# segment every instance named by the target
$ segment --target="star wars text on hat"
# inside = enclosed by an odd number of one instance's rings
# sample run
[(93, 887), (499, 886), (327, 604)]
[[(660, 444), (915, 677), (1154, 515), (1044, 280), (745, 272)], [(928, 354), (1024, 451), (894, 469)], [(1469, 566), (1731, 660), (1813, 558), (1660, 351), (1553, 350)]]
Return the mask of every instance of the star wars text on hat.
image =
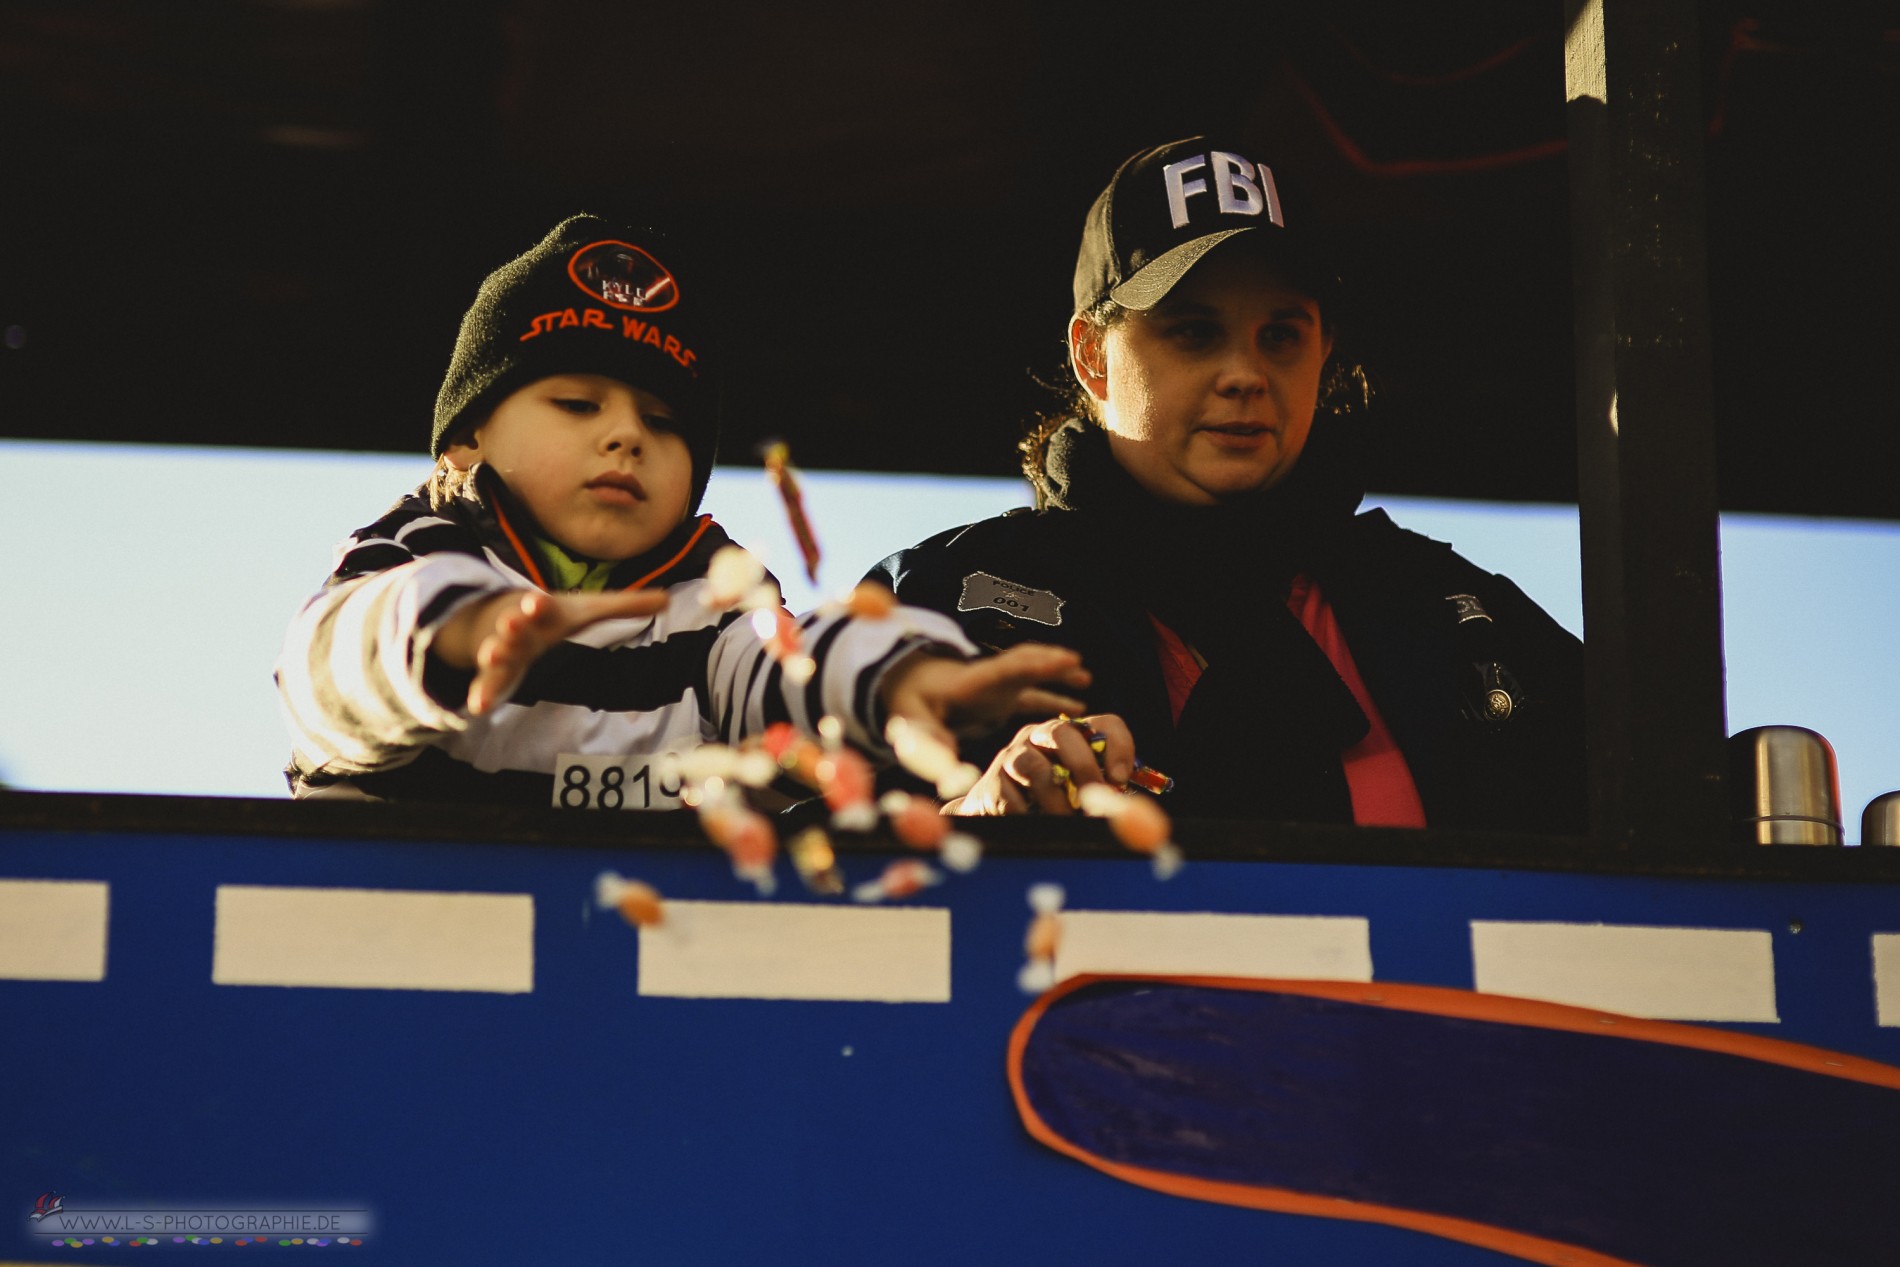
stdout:
[[(526, 342), (552, 330), (571, 327), (589, 327), (611, 332), (614, 328), (612, 315), (601, 310), (592, 308), (566, 308), (534, 316), (528, 330), (519, 336), (519, 342)], [(697, 373), (693, 363), (697, 358), (697, 351), (683, 345), (677, 336), (664, 333), (657, 324), (622, 314), (620, 318), (620, 332), (622, 337), (654, 346), (669, 355), (683, 367)]]

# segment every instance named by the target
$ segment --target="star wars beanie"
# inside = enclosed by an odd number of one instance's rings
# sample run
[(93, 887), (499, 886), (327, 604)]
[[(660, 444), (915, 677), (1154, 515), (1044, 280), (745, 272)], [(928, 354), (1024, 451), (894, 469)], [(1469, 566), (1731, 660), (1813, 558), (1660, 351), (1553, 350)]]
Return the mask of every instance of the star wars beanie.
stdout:
[(437, 458), (460, 427), (478, 425), (503, 398), (527, 383), (556, 373), (589, 373), (609, 376), (658, 396), (672, 408), (692, 458), (694, 485), (690, 507), (696, 510), (716, 457), (719, 411), (711, 321), (703, 297), (679, 280), (675, 248), (654, 231), (583, 214), (562, 221), (538, 245), (489, 274), (463, 319), (451, 361), (436, 402), (431, 451)]

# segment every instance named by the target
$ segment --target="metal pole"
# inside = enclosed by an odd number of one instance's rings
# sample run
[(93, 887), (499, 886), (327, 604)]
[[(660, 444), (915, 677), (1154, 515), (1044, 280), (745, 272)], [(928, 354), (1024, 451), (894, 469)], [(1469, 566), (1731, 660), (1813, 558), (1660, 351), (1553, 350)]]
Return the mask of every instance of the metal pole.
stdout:
[(1726, 733), (1711, 368), (1709, 348), (1701, 110), (1695, 0), (1566, 0), (1566, 80), (1575, 285), (1580, 493), (1589, 720), (1592, 835), (1613, 848), (1656, 853), (1719, 847), (1727, 837), (1722, 782)]

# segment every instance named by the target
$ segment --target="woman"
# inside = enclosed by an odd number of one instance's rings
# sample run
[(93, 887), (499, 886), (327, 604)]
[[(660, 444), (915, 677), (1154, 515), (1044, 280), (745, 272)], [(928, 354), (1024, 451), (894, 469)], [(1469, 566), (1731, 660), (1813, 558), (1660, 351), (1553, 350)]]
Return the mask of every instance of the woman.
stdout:
[[(1032, 638), (1076, 647), (1094, 676), (1086, 719), (1052, 719), (991, 742), (984, 778), (950, 813), (1069, 812), (1060, 765), (1078, 781), (1125, 780), (1136, 758), (1176, 779), (1165, 801), (1177, 814), (1414, 826), (1579, 832), (1584, 828), (1580, 644), (1512, 584), (1374, 512), (1355, 513), (1363, 495), (1347, 419), (1319, 408), (1353, 378), (1334, 361), (1338, 284), (1310, 227), (1287, 217), (1272, 169), (1247, 151), (1195, 137), (1142, 152), (1125, 162), (1089, 212), (1076, 269), (1069, 346), (1079, 409), (1037, 428), (1023, 446), (1039, 506), (941, 534), (884, 561), (875, 572), (906, 602), (955, 614), (975, 642), (997, 648)], [(1108, 739), (1098, 771), (1083, 726)]]

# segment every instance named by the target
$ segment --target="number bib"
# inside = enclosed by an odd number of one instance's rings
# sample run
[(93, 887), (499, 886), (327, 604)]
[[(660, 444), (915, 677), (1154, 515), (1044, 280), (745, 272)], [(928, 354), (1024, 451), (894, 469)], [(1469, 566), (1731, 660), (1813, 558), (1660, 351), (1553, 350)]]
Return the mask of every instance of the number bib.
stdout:
[(667, 810), (681, 808), (681, 785), (676, 773), (662, 770), (662, 754), (609, 755), (559, 754), (555, 767), (552, 806), (561, 809), (637, 810)]

